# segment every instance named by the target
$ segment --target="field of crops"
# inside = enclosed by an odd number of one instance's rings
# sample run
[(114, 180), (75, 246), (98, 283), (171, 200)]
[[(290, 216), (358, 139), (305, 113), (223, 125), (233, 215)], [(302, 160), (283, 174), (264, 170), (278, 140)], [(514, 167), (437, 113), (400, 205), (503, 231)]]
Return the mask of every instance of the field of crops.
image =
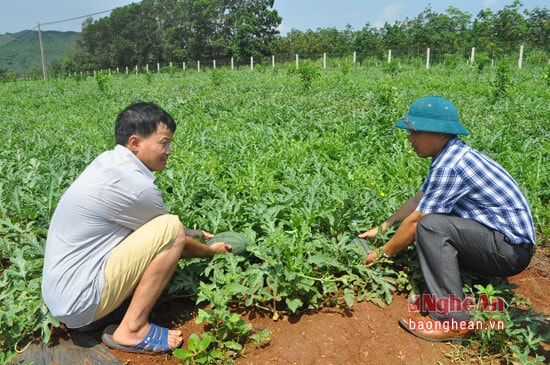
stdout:
[[(208, 262), (183, 263), (165, 294), (173, 296), (192, 296), (220, 307), (236, 299), (243, 305), (265, 308), (275, 318), (281, 313), (295, 312), (327, 305), (353, 305), (355, 300), (370, 300), (383, 305), (390, 302), (395, 289), (407, 289), (412, 272), (404, 272), (389, 264), (363, 266), (363, 248), (350, 242), (353, 237), (385, 219), (420, 187), (430, 162), (417, 157), (408, 144), (406, 132), (392, 127), (414, 99), (434, 93), (453, 100), (470, 135), (464, 140), (500, 162), (516, 178), (531, 204), (539, 239), (550, 235), (550, 87), (547, 68), (479, 68), (460, 65), (450, 70), (443, 67), (359, 67), (343, 65), (325, 70), (307, 64), (300, 73), (291, 65), (287, 67), (234, 70), (223, 69), (140, 75), (100, 75), (96, 77), (76, 77), (44, 82), (19, 81), (0, 85), (0, 134), (3, 142), (0, 151), (0, 288), (0, 346), (6, 353), (0, 356), (1, 364), (34, 333), (49, 338), (49, 324), (56, 324), (40, 300), (41, 261), (49, 219), (61, 194), (95, 156), (114, 145), (114, 121), (119, 111), (134, 100), (155, 101), (173, 115), (178, 124), (167, 169), (157, 179), (170, 211), (180, 216), (185, 225), (213, 232), (232, 230), (244, 233), (252, 242), (247, 257), (220, 257)], [(405, 258), (399, 258), (407, 265), (414, 265)]]

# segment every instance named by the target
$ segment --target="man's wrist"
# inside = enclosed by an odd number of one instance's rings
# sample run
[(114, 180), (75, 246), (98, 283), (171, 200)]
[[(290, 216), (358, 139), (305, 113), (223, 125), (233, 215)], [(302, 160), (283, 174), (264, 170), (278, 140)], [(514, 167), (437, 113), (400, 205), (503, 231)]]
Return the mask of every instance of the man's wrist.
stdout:
[(384, 246), (382, 246), (379, 250), (378, 254), (380, 255), (378, 256), (382, 256), (386, 258), (391, 258), (391, 256), (387, 254), (386, 253), (384, 250)]
[(191, 229), (185, 228), (185, 234), (193, 238), (197, 237), (201, 237), (202, 239), (202, 232), (201, 230)]

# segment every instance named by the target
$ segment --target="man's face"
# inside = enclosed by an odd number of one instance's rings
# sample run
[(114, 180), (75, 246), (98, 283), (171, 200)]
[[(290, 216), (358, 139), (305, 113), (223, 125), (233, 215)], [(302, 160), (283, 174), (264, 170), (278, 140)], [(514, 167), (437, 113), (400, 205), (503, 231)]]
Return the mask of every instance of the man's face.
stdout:
[(137, 136), (134, 152), (137, 157), (152, 171), (162, 171), (166, 166), (168, 157), (171, 153), (170, 144), (174, 135), (164, 123), (157, 123), (157, 129), (153, 134), (146, 138), (139, 136)]
[(418, 156), (422, 158), (431, 157), (433, 158), (437, 157), (447, 140), (448, 139), (441, 138), (446, 135), (439, 133), (417, 131), (410, 131), (408, 140), (411, 144), (413, 149)]

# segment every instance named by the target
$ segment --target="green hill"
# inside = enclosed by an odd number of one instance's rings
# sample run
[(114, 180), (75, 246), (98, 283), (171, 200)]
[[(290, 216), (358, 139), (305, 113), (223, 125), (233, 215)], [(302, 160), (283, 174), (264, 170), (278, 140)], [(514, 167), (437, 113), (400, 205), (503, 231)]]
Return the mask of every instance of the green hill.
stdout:
[[(21, 75), (30, 70), (42, 72), (39, 39), (38, 31), (32, 30), (26, 30), (16, 33), (7, 33), (0, 36), (0, 70), (18, 73), (16, 74)], [(80, 33), (76, 32), (43, 31), (42, 35), (44, 50), (46, 64), (49, 66), (53, 60), (61, 58), (70, 50), (74, 48), (76, 40)]]

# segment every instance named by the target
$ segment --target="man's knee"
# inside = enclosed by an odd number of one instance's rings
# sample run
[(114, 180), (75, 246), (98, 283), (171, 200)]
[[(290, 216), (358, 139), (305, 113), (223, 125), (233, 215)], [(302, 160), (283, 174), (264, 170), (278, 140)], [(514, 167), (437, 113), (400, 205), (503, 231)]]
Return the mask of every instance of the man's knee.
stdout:
[(185, 233), (183, 224), (177, 215), (165, 214), (152, 219), (149, 223), (145, 224), (156, 233), (153, 234), (154, 237), (153, 244), (158, 247), (159, 253), (175, 245), (183, 245), (185, 241)]
[(418, 221), (416, 231), (416, 241), (417, 245), (428, 245), (431, 243), (436, 243), (433, 239), (435, 235), (443, 234), (444, 229), (445, 225), (448, 220), (446, 215), (440, 214), (426, 214)]
[(185, 229), (183, 224), (177, 215), (167, 214), (163, 216), (166, 223), (167, 230), (175, 232), (174, 244), (179, 244), (183, 245), (185, 242)]

